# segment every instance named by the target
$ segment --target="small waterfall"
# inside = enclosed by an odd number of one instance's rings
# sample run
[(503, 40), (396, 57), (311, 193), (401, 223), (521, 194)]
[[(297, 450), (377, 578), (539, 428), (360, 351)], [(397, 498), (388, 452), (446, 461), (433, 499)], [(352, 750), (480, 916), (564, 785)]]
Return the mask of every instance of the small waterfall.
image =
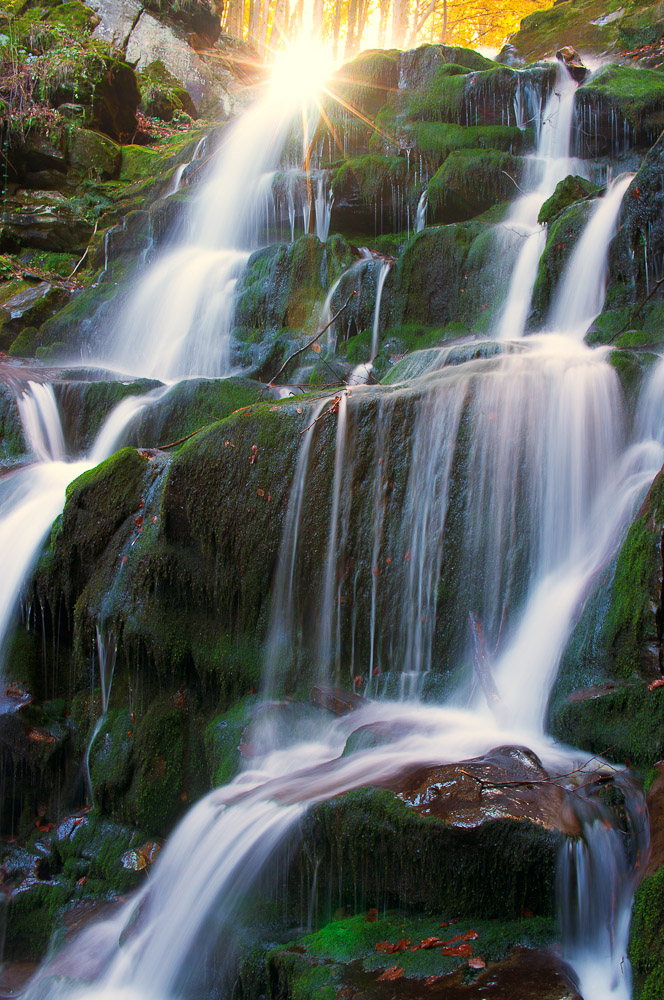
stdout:
[(317, 659), (322, 678), (326, 679), (330, 674), (330, 669), (334, 665), (336, 673), (339, 665), (337, 652), (340, 648), (339, 625), (340, 582), (337, 573), (337, 549), (339, 533), (339, 515), (345, 458), (347, 408), (348, 400), (344, 393), (339, 397), (335, 449), (334, 475), (332, 489), (332, 502), (324, 580), (324, 585), (319, 624), (318, 653)]
[(426, 222), (426, 217), (428, 205), (428, 193), (426, 187), (420, 197), (417, 208), (416, 219), (416, 224), (415, 231), (418, 233), (424, 229)]
[(64, 437), (54, 394), (50, 386), (30, 382), (19, 398), (19, 411), (26, 437), (40, 461), (9, 474), (0, 480), (0, 549), (5, 555), (6, 561), (0, 583), (0, 676), (2, 672), (5, 641), (17, 607), (20, 593), (38, 557), (42, 545), (55, 519), (63, 510), (67, 486), (80, 475), (108, 457), (116, 448), (133, 417), (167, 390), (160, 389), (141, 397), (130, 397), (119, 404), (107, 417), (88, 456), (76, 461), (69, 460), (65, 455)]
[(29, 381), (26, 389), (18, 395), (18, 404), (21, 421), (27, 442), (39, 462), (61, 462), (65, 460), (66, 451), (60, 417), (53, 389), (50, 384)]
[(194, 375), (215, 376), (226, 374), (231, 369), (230, 340), (234, 309), (234, 290), (250, 254), (263, 241), (270, 222), (272, 198), (260, 197), (261, 178), (269, 178), (268, 194), (297, 102), (271, 93), (238, 118), (227, 133), (189, 218), (172, 246), (159, 255), (140, 280), (118, 320), (112, 338), (109, 362), (120, 370), (166, 381)]
[(91, 802), (94, 802), (94, 797), (89, 764), (90, 751), (107, 715), (117, 653), (117, 643), (114, 636), (110, 631), (104, 635), (97, 624), (96, 631), (96, 644), (99, 667), (101, 694), (101, 713), (93, 729), (85, 754), (85, 765), (88, 790)]
[(331, 185), (325, 192), (325, 179), (322, 173), (320, 174), (317, 181), (317, 192), (315, 202), (316, 235), (324, 244), (327, 240), (330, 226), (331, 214), (334, 201), (333, 191)]
[(567, 840), (563, 847), (558, 871), (558, 906), (563, 938), (563, 956), (573, 970), (583, 1000), (631, 1000), (631, 969), (627, 954), (633, 893), (649, 854), (649, 823), (643, 795), (636, 790), (626, 776), (617, 775), (616, 784), (623, 792), (629, 829), (624, 831), (615, 827), (616, 816), (593, 796), (587, 795), (580, 799), (577, 806), (583, 829), (581, 838)]
[(606, 293), (607, 261), (609, 247), (614, 234), (624, 195), (633, 178), (634, 174), (624, 174), (611, 184), (605, 196), (598, 200), (591, 217), (571, 256), (565, 272), (558, 285), (549, 315), (548, 324), (550, 329), (568, 331), (569, 336), (582, 340), (592, 322), (602, 310)]
[(372, 332), (372, 340), (370, 361), (373, 361), (377, 354), (379, 349), (380, 310), (384, 285), (391, 266), (391, 261), (386, 259), (381, 262), (376, 283), (376, 296)]
[(571, 132), (574, 114), (574, 101), (577, 85), (563, 66), (559, 64), (556, 82), (543, 112), (537, 152), (530, 160), (530, 171), (524, 181), (525, 193), (514, 202), (502, 227), (505, 239), (509, 236), (509, 244), (514, 246), (514, 233), (517, 238), (516, 262), (512, 271), (507, 298), (503, 307), (496, 334), (498, 339), (509, 340), (521, 337), (525, 329), (540, 258), (546, 243), (546, 230), (538, 224), (538, 215), (545, 200), (552, 195), (558, 182), (574, 170), (574, 161), (570, 159)]
[(265, 697), (269, 699), (274, 696), (278, 669), (286, 660), (297, 640), (291, 629), (294, 617), (293, 612), (297, 581), (295, 572), (303, 503), (309, 469), (311, 447), (317, 419), (327, 404), (327, 399), (322, 399), (307, 411), (307, 426), (298, 455), (279, 552), (279, 561), (274, 590), (275, 606), (271, 618), (266, 650), (263, 684)]

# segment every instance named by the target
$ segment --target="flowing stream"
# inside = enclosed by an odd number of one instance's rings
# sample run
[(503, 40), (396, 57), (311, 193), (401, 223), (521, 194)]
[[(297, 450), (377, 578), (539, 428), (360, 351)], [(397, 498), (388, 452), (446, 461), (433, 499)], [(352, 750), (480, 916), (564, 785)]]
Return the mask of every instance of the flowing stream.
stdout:
[[(628, 179), (623, 178), (598, 203), (580, 243), (588, 265), (579, 291), (575, 253), (561, 281), (553, 334), (544, 334), (460, 364), (445, 363), (402, 386), (361, 386), (339, 399), (334, 420), (334, 460), (322, 516), (308, 517), (308, 489), (326, 400), (308, 404), (308, 430), (302, 437), (283, 534), (263, 685), (269, 697), (278, 687), (287, 658), (315, 663), (321, 680), (360, 679), (364, 694), (402, 695), (399, 700), (365, 700), (363, 707), (285, 748), (277, 741), (241, 775), (194, 806), (172, 834), (145, 887), (110, 920), (88, 928), (35, 977), (29, 998), (82, 995), (162, 1000), (196, 995), (209, 947), (226, 997), (232, 995), (236, 919), (257, 881), (270, 869), (311, 805), (358, 786), (390, 778), (410, 766), (461, 760), (505, 744), (530, 746), (549, 769), (564, 771), (580, 761), (580, 752), (553, 743), (545, 731), (546, 706), (565, 645), (598, 574), (614, 556), (639, 502), (664, 460), (662, 409), (663, 365), (657, 367), (643, 393), (634, 431), (628, 428), (618, 379), (604, 348), (592, 352), (579, 341), (602, 302), (606, 253)], [(259, 233), (252, 202), (258, 179), (277, 166), (287, 123), (268, 99), (237, 120), (199, 199), (186, 240), (156, 260), (119, 323), (113, 345), (119, 365), (153, 375), (219, 374), (228, 370), (232, 291)], [(560, 897), (565, 954), (585, 1000), (625, 1000), (630, 994), (626, 941), (634, 879), (633, 859), (597, 803), (589, 801), (583, 808), (584, 836), (568, 846), (561, 862)], [(3, 581), (0, 609), (1, 634), (49, 527), (62, 506), (66, 484), (111, 452), (130, 419), (149, 399), (126, 401), (112, 413), (85, 461), (67, 463), (50, 389), (31, 386), (21, 402), (22, 419), (39, 462), (0, 481), (0, 545), (15, 554), (16, 575)], [(501, 341), (522, 337), (544, 237), (536, 221), (541, 205), (571, 168), (569, 153), (575, 86), (563, 69), (545, 110), (530, 192), (516, 201), (510, 221), (522, 240), (498, 332)], [(494, 675), (499, 701), (493, 711), (468, 677), (469, 613), (477, 615), (497, 652)], [(436, 644), (442, 613), (456, 622), (448, 652), (460, 680), (442, 707), (416, 701), (438, 655)], [(398, 721), (409, 731), (383, 746), (342, 756), (348, 737), (361, 726)], [(302, 580), (300, 561), (313, 532), (325, 542), (319, 580)], [(350, 507), (359, 467), (371, 521), (358, 524)], [(370, 399), (376, 403), (375, 435), (363, 446), (359, 413)], [(320, 185), (316, 218), (326, 220), (331, 197)], [(355, 662), (358, 623), (368, 639), (362, 665)], [(440, 598), (451, 545), (456, 553), (445, 601)], [(393, 439), (404, 410), (408, 415), (408, 441)], [(398, 496), (388, 469), (398, 456), (402, 462)], [(631, 840), (645, 850), (644, 832), (635, 822)], [(376, 324), (387, 264), (378, 273)], [(79, 988), (70, 982), (76, 975), (93, 983)], [(369, 463), (362, 447), (378, 450)]]

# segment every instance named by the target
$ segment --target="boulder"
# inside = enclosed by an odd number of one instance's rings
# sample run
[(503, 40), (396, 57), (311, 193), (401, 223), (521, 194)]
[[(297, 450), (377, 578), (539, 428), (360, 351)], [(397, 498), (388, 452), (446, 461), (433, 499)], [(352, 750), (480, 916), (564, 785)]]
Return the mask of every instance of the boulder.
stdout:
[(107, 136), (89, 130), (77, 128), (72, 130), (68, 143), (68, 150), (70, 167), (76, 172), (86, 177), (104, 180), (116, 179), (119, 175), (122, 159), (122, 152), (120, 146)]
[(566, 68), (573, 79), (580, 83), (584, 81), (589, 71), (583, 64), (580, 55), (573, 46), (566, 45), (556, 52), (556, 57)]
[(206, 94), (207, 84), (207, 74), (205, 65), (188, 43), (185, 37), (175, 29), (166, 25), (150, 14), (143, 13), (131, 33), (126, 52), (126, 59), (134, 64), (140, 72), (156, 61), (160, 61), (172, 76), (179, 80), (188, 92), (197, 107)]
[(136, 76), (131, 66), (118, 60), (109, 60), (103, 72), (95, 84), (92, 97), (93, 123), (96, 129), (120, 143), (130, 141), (138, 127), (136, 114), (141, 98)]

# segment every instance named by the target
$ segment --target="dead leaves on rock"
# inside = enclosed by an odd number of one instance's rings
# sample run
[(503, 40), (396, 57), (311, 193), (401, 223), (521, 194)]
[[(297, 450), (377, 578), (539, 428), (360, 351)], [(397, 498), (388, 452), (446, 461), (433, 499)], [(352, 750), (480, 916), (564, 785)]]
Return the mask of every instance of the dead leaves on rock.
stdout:
[[(412, 945), (410, 939), (402, 938), (396, 942), (382, 941), (376, 943), (375, 948), (377, 952), (388, 955), (395, 954), (408, 950), (412, 952), (423, 950), (438, 949), (440, 954), (450, 957), (457, 957), (467, 959), (467, 963), (470, 968), (476, 970), (486, 969), (486, 961), (478, 956), (473, 955), (473, 946), (470, 942), (475, 941), (479, 936), (478, 932), (472, 928), (465, 932), (444, 940), (436, 936), (424, 938), (418, 944)], [(404, 973), (404, 969), (395, 964), (382, 974), (376, 981), (390, 981), (400, 978)], [(442, 979), (444, 974), (430, 976), (425, 981), (425, 985), (430, 985)], [(454, 921), (440, 923), (444, 928)], [(370, 916), (366, 919), (371, 921)]]

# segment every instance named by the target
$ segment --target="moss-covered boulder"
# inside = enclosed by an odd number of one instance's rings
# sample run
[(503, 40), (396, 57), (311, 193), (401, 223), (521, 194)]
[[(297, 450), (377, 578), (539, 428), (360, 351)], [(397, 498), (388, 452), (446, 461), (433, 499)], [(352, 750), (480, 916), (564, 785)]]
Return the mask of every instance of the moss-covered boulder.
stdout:
[(664, 128), (664, 73), (659, 70), (610, 64), (603, 67), (578, 89), (576, 100), (577, 112), (580, 116), (586, 145), (586, 155), (605, 155), (618, 153), (627, 145), (649, 146)]
[(615, 564), (606, 571), (587, 604), (566, 651), (549, 707), (549, 727), (558, 737), (623, 761), (627, 759), (642, 765), (652, 764), (664, 754), (664, 699), (660, 688), (649, 690), (648, 683), (662, 675), (662, 624), (661, 601), (662, 575), (662, 534), (664, 530), (664, 476), (659, 473), (618, 554)]
[(664, 990), (664, 938), (661, 915), (664, 904), (664, 868), (654, 875), (645, 878), (636, 891), (633, 910), (628, 954), (632, 964), (634, 979), (634, 1000), (658, 1000)]
[(553, 218), (548, 228), (546, 245), (540, 261), (532, 301), (532, 311), (537, 321), (544, 323), (558, 283), (585, 227), (591, 215), (593, 206), (591, 201), (576, 201)]
[(115, 179), (119, 174), (122, 157), (121, 147), (108, 137), (86, 129), (74, 128), (71, 133), (68, 143), (69, 164), (75, 172), (85, 177), (95, 177), (105, 180)]
[(570, 175), (557, 184), (555, 191), (543, 204), (539, 212), (538, 221), (541, 225), (547, 225), (558, 215), (577, 201), (584, 200), (597, 194), (599, 189), (591, 182), (582, 176)]
[(520, 160), (508, 153), (489, 149), (467, 149), (452, 152), (428, 184), (428, 202), (435, 221), (444, 223), (462, 221), (472, 218), (509, 199), (519, 181), (523, 166)]

